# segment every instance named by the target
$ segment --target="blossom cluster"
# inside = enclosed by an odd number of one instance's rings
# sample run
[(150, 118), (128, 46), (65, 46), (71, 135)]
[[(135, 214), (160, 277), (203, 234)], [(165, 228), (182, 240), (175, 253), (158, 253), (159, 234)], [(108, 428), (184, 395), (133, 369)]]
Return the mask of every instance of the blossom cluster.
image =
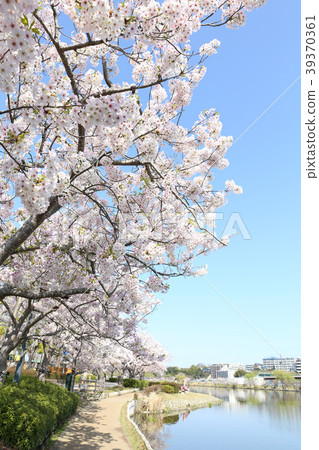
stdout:
[(25, 320), (17, 331), (9, 324), (15, 314), (27, 318), (27, 311), (32, 310), (35, 323), (44, 323), (51, 334), (55, 327), (78, 337), (79, 347), (90, 336), (119, 342), (126, 335), (134, 336), (131, 342), (145, 360), (147, 339), (136, 337), (136, 328), (159, 303), (156, 293), (167, 291), (169, 277), (200, 275), (205, 270), (192, 267), (195, 258), (228, 244), (228, 238), (217, 239), (213, 222), (209, 230), (203, 220), (225, 204), (231, 192), (238, 194), (243, 190), (232, 180), (226, 182), (226, 188), (215, 185), (213, 171), (228, 167), (226, 155), (233, 138), (223, 135), (219, 114), (212, 108), (202, 112), (191, 126), (187, 126), (182, 112), (191, 105), (194, 90), (205, 75), (206, 69), (202, 64), (205, 58), (216, 53), (219, 43), (216, 38), (193, 49), (190, 38), (212, 19), (220, 25), (239, 26), (244, 23), (246, 12), (263, 4), (264, 0), (236, 0), (225, 2), (221, 0), (126, 0), (119, 2), (100, 0), (70, 0), (51, 2), (47, 0), (18, 0), (0, 3), (0, 88), (3, 94), (0, 115), (0, 299), (9, 297), (5, 313), (1, 302), (0, 311), (11, 331), (1, 345), (18, 345), (28, 331)]

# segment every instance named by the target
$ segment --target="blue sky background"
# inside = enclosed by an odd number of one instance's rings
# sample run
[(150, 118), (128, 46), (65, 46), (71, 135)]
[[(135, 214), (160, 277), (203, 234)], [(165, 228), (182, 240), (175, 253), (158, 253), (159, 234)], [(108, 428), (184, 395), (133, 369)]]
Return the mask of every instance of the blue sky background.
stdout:
[[(238, 235), (232, 239), (228, 247), (200, 260), (209, 266), (207, 278), (259, 331), (284, 356), (300, 356), (300, 103), (300, 80), (228, 151), (229, 167), (215, 173), (216, 188), (223, 187), (225, 179), (233, 179), (245, 189), (241, 196), (232, 195), (227, 206), (219, 210), (226, 215), (218, 229), (221, 234), (231, 212), (239, 212), (252, 237), (249, 241)], [(223, 28), (205, 28), (200, 39), (200, 32), (195, 40), (202, 43), (217, 38), (222, 42), (218, 53), (205, 62), (208, 70), (204, 79), (197, 88), (183, 123), (193, 123), (201, 110), (213, 107), (220, 112), (224, 135), (240, 136), (300, 75), (300, 3), (296, 0), (268, 0), (265, 6), (248, 14), (247, 25), (237, 30)], [(198, 363), (231, 362), (255, 363), (269, 356), (278, 356), (272, 348), (236, 314), (218, 294), (201, 278), (172, 279), (169, 293), (162, 296), (163, 304), (149, 318), (147, 330), (167, 348), (172, 357), (169, 365), (187, 366)]]

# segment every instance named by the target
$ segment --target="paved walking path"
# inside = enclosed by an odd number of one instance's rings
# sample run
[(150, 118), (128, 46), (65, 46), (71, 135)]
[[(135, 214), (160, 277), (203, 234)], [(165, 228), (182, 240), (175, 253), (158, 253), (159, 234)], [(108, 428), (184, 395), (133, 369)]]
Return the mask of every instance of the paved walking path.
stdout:
[(120, 423), (120, 414), (122, 406), (128, 401), (133, 400), (133, 393), (114, 397), (110, 397), (91, 402), (87, 405), (79, 409), (75, 416), (72, 418), (70, 423), (57, 440), (53, 447), (54, 450), (103, 450), (130, 450), (132, 449)]

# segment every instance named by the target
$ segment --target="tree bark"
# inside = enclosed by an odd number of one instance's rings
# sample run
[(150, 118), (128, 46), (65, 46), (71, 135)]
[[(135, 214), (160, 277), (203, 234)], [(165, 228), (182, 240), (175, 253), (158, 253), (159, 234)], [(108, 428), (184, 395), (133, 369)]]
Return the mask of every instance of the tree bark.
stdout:
[(8, 353), (2, 353), (1, 351), (0, 360), (0, 372), (3, 373), (1, 372), (6, 372), (7, 368), (7, 363)]
[(4, 263), (8, 257), (12, 255), (32, 234), (43, 222), (57, 212), (62, 207), (59, 204), (57, 195), (50, 199), (50, 203), (47, 211), (41, 214), (34, 215), (29, 218), (16, 232), (11, 238), (9, 238), (0, 250), (0, 266)]
[(2, 342), (0, 348), (0, 372), (8, 370), (7, 369), (7, 364), (8, 357), (11, 351), (15, 349), (17, 345), (16, 342), (16, 335), (13, 331), (9, 329), (6, 333), (2, 340)]

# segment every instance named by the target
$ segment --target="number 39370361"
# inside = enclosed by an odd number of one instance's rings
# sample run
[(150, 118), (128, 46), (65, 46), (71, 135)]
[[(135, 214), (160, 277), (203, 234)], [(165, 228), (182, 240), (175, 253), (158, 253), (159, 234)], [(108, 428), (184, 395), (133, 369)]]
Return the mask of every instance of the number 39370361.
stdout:
[(316, 66), (316, 31), (315, 16), (311, 17), (306, 17), (306, 26), (305, 46), (306, 54), (305, 52), (306, 60), (306, 74), (311, 74), (315, 75), (316, 71), (315, 72)]

